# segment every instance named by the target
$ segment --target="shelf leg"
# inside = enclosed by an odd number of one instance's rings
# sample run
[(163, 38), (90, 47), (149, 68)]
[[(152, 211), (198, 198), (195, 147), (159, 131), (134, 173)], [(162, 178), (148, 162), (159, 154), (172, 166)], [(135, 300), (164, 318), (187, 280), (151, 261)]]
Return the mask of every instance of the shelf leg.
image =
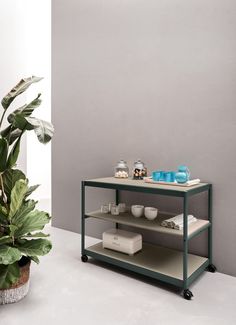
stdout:
[(188, 281), (188, 224), (187, 220), (188, 216), (188, 195), (186, 194), (185, 193), (184, 197), (183, 216), (184, 222), (184, 226), (183, 245), (183, 285), (183, 289), (186, 290), (188, 286), (187, 279)]
[[(120, 204), (119, 203), (119, 193), (120, 195), (119, 190), (115, 190), (116, 192), (115, 196), (116, 194), (116, 205)], [(117, 230), (119, 225), (117, 222), (116, 224), (116, 228)]]
[(82, 180), (81, 187), (81, 253), (82, 257), (84, 255), (85, 243), (85, 186), (83, 181)]
[(212, 264), (212, 187), (211, 185), (208, 191), (208, 219), (210, 223), (210, 227), (208, 229), (208, 252), (209, 264)]

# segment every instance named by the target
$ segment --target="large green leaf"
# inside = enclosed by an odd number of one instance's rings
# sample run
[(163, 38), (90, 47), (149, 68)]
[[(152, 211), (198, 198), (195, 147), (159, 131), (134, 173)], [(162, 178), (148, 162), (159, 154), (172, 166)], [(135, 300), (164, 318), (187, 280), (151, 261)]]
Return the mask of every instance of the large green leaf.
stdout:
[(21, 222), (21, 226), (16, 230), (15, 235), (17, 237), (22, 237), (22, 236), (32, 232), (35, 231), (42, 230), (44, 227), (50, 220), (51, 219), (48, 213), (41, 211), (35, 210), (31, 212), (23, 217), (22, 216)]
[(20, 208), (25, 197), (25, 195), (28, 189), (27, 180), (19, 179), (21, 180), (16, 181), (11, 193), (11, 198), (9, 215), (8, 216), (9, 220), (13, 219), (12, 218)]
[(0, 138), (0, 172), (3, 172), (6, 168), (7, 161), (8, 149), (8, 143), (6, 139), (4, 138)]
[(37, 185), (31, 186), (29, 187), (25, 196), (25, 198), (26, 198), (32, 194), (40, 185), (38, 183)]
[(26, 178), (25, 174), (21, 171), (17, 169), (9, 169), (3, 173), (3, 182), (6, 195), (7, 195), (8, 201), (10, 201), (11, 192), (16, 182), (17, 181), (21, 179), (26, 179)]
[(10, 125), (2, 131), (0, 132), (2, 133), (0, 133), (2, 137), (6, 138), (10, 146), (22, 133), (22, 130), (16, 128), (12, 125)]
[(0, 132), (1, 136), (5, 138), (8, 137), (12, 129), (12, 126), (10, 125), (4, 129)]
[(24, 117), (30, 116), (34, 110), (35, 109), (40, 106), (40, 105), (42, 101), (40, 98), (41, 94), (38, 94), (38, 95), (33, 101), (28, 104), (26, 104), (23, 106), (17, 109), (10, 114), (7, 119), (10, 124), (14, 123), (15, 116), (18, 114), (20, 114)]
[(10, 145), (17, 139), (22, 135), (22, 130), (21, 130), (17, 128), (13, 128), (9, 135), (8, 142), (9, 140), (9, 145)]
[(36, 263), (37, 264), (41, 263), (40, 262), (38, 257), (36, 256), (30, 256), (30, 259)]
[(12, 242), (12, 238), (9, 236), (4, 236), (0, 237), (0, 245), (7, 244), (11, 243)]
[(34, 127), (34, 130), (37, 136), (39, 141), (44, 144), (48, 143), (51, 139), (53, 135), (54, 131), (53, 125), (51, 123), (32, 117), (26, 117), (27, 122), (33, 127)]
[(37, 233), (30, 234), (30, 233), (23, 236), (24, 238), (28, 237), (26, 238), (43, 238), (51, 236), (49, 234), (45, 234), (41, 232), (35, 232)]
[(7, 245), (1, 245), (0, 248), (0, 264), (9, 265), (7, 264), (12, 264), (17, 261), (19, 261), (22, 255), (19, 249), (17, 248), (12, 247)]
[(24, 220), (24, 217), (30, 213), (30, 212), (34, 210), (37, 203), (37, 201), (31, 200), (26, 201), (28, 202), (23, 202), (20, 208), (19, 209), (12, 218), (12, 223), (18, 226), (21, 226)]
[(6, 225), (7, 224), (7, 220), (5, 216), (0, 212), (0, 227), (2, 225)]
[(13, 124), (14, 128), (16, 128), (22, 130), (33, 130), (34, 128), (35, 127), (30, 124), (29, 124), (25, 117), (21, 113), (17, 113), (14, 118), (14, 120)]
[(14, 263), (10, 265), (0, 265), (0, 289), (6, 289), (10, 287), (12, 285), (16, 283), (20, 276), (20, 270), (19, 266), (17, 262)]
[(26, 90), (27, 90), (30, 85), (41, 80), (43, 78), (41, 78), (33, 76), (31, 77), (22, 79), (14, 88), (12, 88), (10, 92), (3, 98), (1, 102), (4, 109), (7, 109), (12, 102), (17, 96), (21, 94)]
[(19, 137), (15, 144), (14, 144), (12, 149), (8, 157), (7, 164), (7, 168), (11, 168), (15, 165), (19, 155), (20, 149), (20, 145), (21, 137)]
[(26, 255), (29, 256), (42, 256), (48, 254), (52, 247), (52, 245), (50, 241), (46, 239), (31, 239), (33, 240), (29, 240), (21, 241), (21, 243), (17, 243), (17, 246), (21, 253)]
[(15, 232), (18, 228), (19, 227), (13, 224), (10, 224), (9, 227), (9, 231), (10, 229), (9, 235), (12, 237), (14, 237)]
[(3, 207), (0, 203), (0, 225), (6, 225), (8, 222), (7, 216), (7, 212), (5, 208), (6, 207)]

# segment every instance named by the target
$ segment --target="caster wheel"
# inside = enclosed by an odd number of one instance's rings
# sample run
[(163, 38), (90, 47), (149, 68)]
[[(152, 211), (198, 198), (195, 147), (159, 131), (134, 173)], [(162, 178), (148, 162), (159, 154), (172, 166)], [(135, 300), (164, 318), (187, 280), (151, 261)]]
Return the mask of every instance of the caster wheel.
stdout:
[(82, 255), (81, 257), (81, 261), (85, 263), (88, 261), (88, 256), (86, 255)]
[(192, 292), (188, 289), (186, 289), (185, 291), (184, 289), (183, 295), (186, 300), (191, 300), (191, 299), (193, 296)]
[(207, 271), (212, 272), (210, 273), (215, 273), (217, 270), (217, 268), (212, 264), (211, 264), (207, 267)]

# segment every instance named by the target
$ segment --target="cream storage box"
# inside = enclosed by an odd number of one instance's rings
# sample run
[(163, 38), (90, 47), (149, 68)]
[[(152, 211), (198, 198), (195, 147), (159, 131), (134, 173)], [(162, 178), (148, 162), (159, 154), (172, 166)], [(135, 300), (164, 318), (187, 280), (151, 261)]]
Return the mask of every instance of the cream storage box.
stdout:
[(141, 250), (142, 248), (142, 235), (137, 233), (127, 231), (118, 229), (110, 229), (110, 230), (103, 232), (103, 248), (108, 248), (117, 251), (132, 255)]

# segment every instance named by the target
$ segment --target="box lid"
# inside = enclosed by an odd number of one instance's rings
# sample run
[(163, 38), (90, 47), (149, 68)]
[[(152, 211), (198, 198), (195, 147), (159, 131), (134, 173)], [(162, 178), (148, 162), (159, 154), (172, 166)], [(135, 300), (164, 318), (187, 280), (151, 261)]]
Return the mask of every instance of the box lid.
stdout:
[(104, 232), (103, 235), (116, 235), (120, 237), (120, 238), (136, 240), (140, 240), (142, 239), (142, 235), (137, 233), (132, 232), (119, 229), (112, 228)]

